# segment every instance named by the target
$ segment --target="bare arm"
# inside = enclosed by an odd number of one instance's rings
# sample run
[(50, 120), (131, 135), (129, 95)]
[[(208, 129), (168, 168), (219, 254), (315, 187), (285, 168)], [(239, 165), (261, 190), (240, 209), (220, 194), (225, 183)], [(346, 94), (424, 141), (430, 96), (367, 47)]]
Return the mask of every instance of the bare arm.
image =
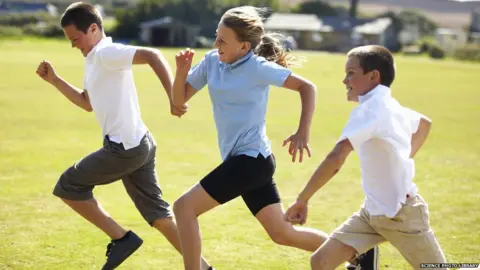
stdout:
[(60, 77), (56, 77), (52, 82), (52, 85), (56, 87), (66, 98), (76, 105), (88, 112), (92, 112), (92, 108), (89, 97), (87, 91), (83, 91), (76, 87), (71, 84)]
[(411, 151), (410, 158), (413, 158), (421, 147), (422, 147), (427, 138), (428, 137), (431, 126), (432, 123), (428, 120), (423, 118), (421, 118), (417, 132), (412, 135), (411, 146)]
[(353, 149), (351, 143), (346, 139), (337, 144), (331, 152), (327, 156), (324, 160), (319, 166), (314, 173), (305, 187), (299, 195), (297, 200), (301, 201), (306, 202), (323, 186), (340, 170), (344, 163), (347, 157)]
[[(180, 75), (179, 77), (176, 76), (174, 81), (174, 85), (172, 93), (172, 97), (173, 103), (176, 106), (184, 106), (198, 91), (194, 88), (188, 83), (187, 84), (186, 79), (182, 79)], [(182, 84), (183, 81), (183, 86)]]
[(36, 72), (41, 78), (52, 85), (56, 88), (69, 100), (76, 105), (88, 112), (92, 112), (92, 108), (89, 97), (87, 92), (81, 90), (69, 83), (61, 77), (57, 75), (52, 65), (47, 61), (42, 61), (39, 65)]
[(340, 169), (343, 165), (347, 157), (353, 148), (349, 140), (346, 139), (338, 143), (319, 166), (311, 177), (309, 181), (299, 195), (294, 203), (288, 209), (285, 214), (285, 220), (294, 224), (303, 224), (306, 222), (308, 213), (308, 202), (312, 196), (332, 178)]
[(192, 96), (196, 94), (197, 90), (190, 85), (190, 84), (186, 82), (188, 73), (191, 67), (192, 60), (194, 55), (194, 51), (187, 50), (185, 53), (183, 51), (176, 55), (176, 64), (177, 68), (172, 91), (172, 98), (174, 106), (184, 106)]
[(148, 64), (152, 69), (155, 73), (160, 81), (170, 101), (171, 99), (171, 91), (173, 83), (173, 73), (169, 64), (166, 59), (163, 55), (159, 50), (150, 48), (142, 47), (138, 47), (134, 56), (133, 60), (133, 64)]
[(303, 148), (307, 151), (308, 156), (311, 157), (310, 149), (308, 144), (309, 138), (310, 128), (315, 108), (316, 98), (316, 87), (312, 83), (305, 79), (292, 73), (284, 83), (283, 87), (289, 89), (299, 92), (302, 105), (301, 115), (299, 125), (296, 133), (287, 138), (283, 143), (283, 146), (287, 145), (290, 141), (288, 152), (292, 157), (292, 162), (295, 162), (297, 151), (299, 151), (299, 162), (302, 162), (303, 158)]
[(315, 109), (316, 97), (316, 87), (309, 81), (301, 77), (294, 74), (291, 74), (284, 83), (283, 87), (289, 89), (299, 92), (301, 100), (302, 105), (302, 109), (299, 126), (299, 130), (308, 131), (310, 127), (313, 115)]

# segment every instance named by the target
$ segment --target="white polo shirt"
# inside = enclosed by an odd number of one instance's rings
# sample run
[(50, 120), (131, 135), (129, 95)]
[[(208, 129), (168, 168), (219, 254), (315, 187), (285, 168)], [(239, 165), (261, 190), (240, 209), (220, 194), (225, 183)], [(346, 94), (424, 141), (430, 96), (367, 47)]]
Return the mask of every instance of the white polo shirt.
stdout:
[(406, 201), (406, 196), (417, 196), (417, 188), (413, 181), (415, 173), (414, 160), (410, 158), (412, 134), (417, 131), (421, 118), (429, 119), (414, 111), (400, 105), (398, 101), (391, 96), (391, 91), (387, 86), (379, 85), (367, 94), (359, 97), (359, 104), (352, 112), (339, 140), (348, 139), (359, 156), (361, 167), (363, 189), (366, 195), (364, 206), (370, 215), (385, 215), (390, 218), (394, 217)]
[(148, 130), (141, 118), (136, 89), (134, 82), (132, 68), (133, 58), (136, 51), (136, 47), (113, 43), (111, 37), (104, 37), (89, 53), (86, 58), (85, 67), (84, 88), (88, 93), (93, 111), (103, 131), (103, 136), (108, 135), (111, 141), (119, 143), (123, 143), (125, 149), (130, 149), (138, 146), (141, 140)]

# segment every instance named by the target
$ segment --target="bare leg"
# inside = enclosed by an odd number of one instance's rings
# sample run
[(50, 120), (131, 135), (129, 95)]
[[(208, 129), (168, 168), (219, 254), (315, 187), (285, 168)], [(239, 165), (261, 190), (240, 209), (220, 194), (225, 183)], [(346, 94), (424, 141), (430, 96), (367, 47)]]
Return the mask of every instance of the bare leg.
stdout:
[[(177, 251), (181, 253), (181, 244), (180, 242), (178, 229), (174, 219), (171, 217), (166, 217), (168, 218), (163, 218), (155, 220), (153, 223), (153, 227), (154, 227), (164, 235), (165, 237), (172, 245)], [(206, 270), (210, 267), (209, 263), (202, 256), (201, 259), (201, 269)]]
[(219, 205), (203, 188), (199, 183), (194, 186), (188, 192), (184, 194), (175, 202), (173, 207), (177, 223), (184, 262), (185, 270), (199, 270), (201, 263), (201, 234), (198, 221), (198, 216), (207, 211)]
[(117, 239), (121, 238), (125, 235), (127, 231), (114, 221), (111, 217), (101, 206), (96, 199), (93, 198), (88, 200), (82, 201), (77, 201), (62, 199), (65, 203), (84, 218), (96, 226), (108, 235), (112, 239)]
[(328, 238), (328, 234), (314, 229), (300, 227), (296, 227), (284, 220), (284, 210), (281, 203), (276, 204), (272, 204), (265, 207), (257, 213), (256, 218), (260, 222), (271, 238), (276, 243), (282, 245), (294, 247), (312, 252), (318, 249)]
[(344, 262), (353, 258), (356, 254), (356, 250), (350, 246), (346, 245), (335, 239), (330, 238), (312, 255), (311, 260), (311, 264), (312, 270), (334, 270), (338, 266)]

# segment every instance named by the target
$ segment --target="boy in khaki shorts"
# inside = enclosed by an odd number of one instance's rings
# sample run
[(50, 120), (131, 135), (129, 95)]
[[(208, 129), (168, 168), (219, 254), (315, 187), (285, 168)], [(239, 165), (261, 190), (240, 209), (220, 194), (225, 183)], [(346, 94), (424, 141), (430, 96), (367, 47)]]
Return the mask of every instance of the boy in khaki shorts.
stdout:
[[(170, 243), (180, 252), (180, 245), (177, 228), (169, 204), (163, 199), (155, 170), (156, 156), (156, 143), (141, 118), (136, 89), (133, 77), (132, 64), (149, 64), (161, 82), (169, 98), (173, 80), (173, 76), (168, 63), (159, 51), (149, 48), (129, 46), (111, 42), (111, 38), (105, 36), (102, 26), (102, 19), (98, 11), (89, 4), (78, 2), (69, 6), (61, 18), (61, 25), (67, 38), (71, 41), (72, 47), (79, 49), (85, 58), (84, 91), (80, 90), (57, 75), (52, 65), (46, 61), (42, 61), (37, 70), (38, 75), (53, 86), (74, 104), (87, 111), (93, 111), (102, 129), (103, 147), (82, 159), (66, 170), (59, 179), (53, 193), (79, 214), (104, 232), (112, 239), (107, 248), (107, 261), (102, 269), (114, 269), (140, 247), (143, 241), (134, 233), (125, 229), (113, 220), (94, 197), (92, 192), (95, 186), (108, 184), (121, 179), (127, 192), (144, 219), (163, 234)], [(182, 116), (186, 111), (186, 106), (180, 108), (173, 106), (171, 101), (170, 111), (174, 116)], [(202, 260), (202, 269), (211, 268), (206, 261)]]
[(334, 231), (330, 237), (313, 255), (311, 259), (312, 269), (334, 269), (343, 262), (354, 259), (358, 255), (386, 240), (397, 248), (414, 269), (420, 269), (420, 263), (445, 263), (444, 255), (429, 224), (429, 213), (427, 204), (419, 194), (413, 180), (415, 172), (413, 158), (425, 141), (430, 130), (431, 122), (428, 118), (399, 104), (391, 95), (390, 86), (395, 76), (394, 60), (390, 50), (380, 46), (362, 46), (349, 51), (345, 69), (346, 76), (343, 82), (347, 87), (347, 100), (360, 103), (352, 112), (350, 118), (336, 145), (317, 169), (294, 203), (286, 213), (286, 219), (295, 224), (304, 224), (307, 217), (307, 207), (309, 199), (338, 172), (349, 154), (354, 150), (358, 152), (361, 165), (362, 183), (366, 198), (362, 208)]

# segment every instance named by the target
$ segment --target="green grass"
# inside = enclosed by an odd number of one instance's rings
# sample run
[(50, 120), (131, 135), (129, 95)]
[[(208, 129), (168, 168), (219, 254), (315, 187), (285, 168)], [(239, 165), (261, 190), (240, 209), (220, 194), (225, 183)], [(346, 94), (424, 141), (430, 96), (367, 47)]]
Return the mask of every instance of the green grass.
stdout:
[[(59, 175), (75, 161), (101, 146), (101, 130), (93, 116), (73, 106), (53, 88), (36, 76), (35, 69), (42, 59), (50, 60), (60, 75), (80, 87), (83, 77), (83, 57), (66, 42), (26, 40), (0, 42), (0, 185), (0, 269), (99, 269), (103, 263), (107, 237), (78, 216), (51, 194)], [(416, 158), (416, 182), (422, 195), (429, 203), (432, 226), (449, 262), (480, 262), (480, 216), (479, 212), (480, 166), (480, 94), (478, 88), (480, 65), (450, 61), (434, 61), (423, 58), (411, 58), (399, 56), (397, 62), (398, 75), (392, 91), (401, 103), (425, 114), (433, 120), (433, 128), (429, 139)], [(286, 150), (281, 147), (281, 142), (296, 129), (300, 111), (300, 99), (295, 92), (272, 88), (268, 112), (267, 128), (278, 163), (276, 178), (284, 203), (289, 205), (337, 139), (354, 105), (345, 102), (345, 90), (342, 83), (345, 55), (299, 52), (309, 61), (295, 71), (316, 83), (319, 92), (316, 112), (310, 136), (314, 156), (302, 164), (291, 164)], [(188, 115), (181, 119), (169, 116), (169, 108), (162, 86), (147, 66), (135, 67), (135, 76), (144, 120), (156, 138), (158, 145), (158, 174), (165, 197), (171, 203), (220, 162), (210, 101), (206, 91), (199, 93), (190, 103)], [(275, 245), (239, 199), (201, 216), (204, 255), (219, 269), (308, 269), (309, 253)], [(120, 182), (94, 189), (96, 196), (117, 221), (141, 235), (145, 241), (141, 249), (122, 265), (120, 269), (182, 269), (181, 258), (160, 234), (145, 223), (122, 187)], [(307, 226), (330, 232), (360, 207), (364, 196), (361, 189), (358, 158), (353, 154), (340, 173), (312, 199)], [(388, 243), (381, 246), (381, 269), (410, 269), (401, 255)], [(175, 50), (164, 50), (166, 56), (173, 65)], [(197, 52), (196, 62), (203, 53)]]

